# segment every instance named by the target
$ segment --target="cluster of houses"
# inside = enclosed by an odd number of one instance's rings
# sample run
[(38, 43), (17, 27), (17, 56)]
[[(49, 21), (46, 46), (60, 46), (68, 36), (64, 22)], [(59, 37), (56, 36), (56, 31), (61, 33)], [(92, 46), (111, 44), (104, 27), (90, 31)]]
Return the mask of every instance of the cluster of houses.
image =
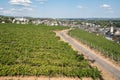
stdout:
[(112, 26), (107, 27), (103, 27), (105, 28), (101, 27), (101, 25), (97, 25), (92, 23), (82, 22), (82, 24), (78, 26), (79, 25), (77, 25), (79, 28), (89, 32), (95, 33), (95, 34), (104, 36), (106, 39), (117, 42), (118, 43), (120, 43), (120, 28), (115, 27), (111, 25)]
[(105, 35), (107, 39), (118, 42), (119, 44), (120, 42), (120, 28), (118, 28), (111, 26), (113, 27), (111, 27), (107, 29), (106, 30)]
[(45, 20), (35, 19), (37, 20), (33, 20), (32, 23), (37, 25), (42, 24), (44, 24), (48, 26), (58, 26), (60, 23), (58, 21), (51, 19), (43, 19)]
[(10, 23), (23, 24), (28, 24), (29, 23), (29, 19), (21, 17), (22, 18), (16, 17), (17, 18), (9, 17), (0, 17), (0, 23)]
[[(59, 21), (52, 19), (34, 19), (30, 21), (29, 19), (22, 17), (15, 17), (17, 18), (13, 18), (11, 21), (11, 23), (22, 24), (29, 24), (30, 23), (38, 25), (40, 24), (44, 24), (50, 26), (57, 26), (61, 24), (60, 21)], [(4, 19), (1, 23), (6, 23)]]
[(28, 24), (29, 23), (29, 19), (23, 18), (24, 17), (20, 18), (14, 18), (12, 21), (12, 23), (21, 24)]

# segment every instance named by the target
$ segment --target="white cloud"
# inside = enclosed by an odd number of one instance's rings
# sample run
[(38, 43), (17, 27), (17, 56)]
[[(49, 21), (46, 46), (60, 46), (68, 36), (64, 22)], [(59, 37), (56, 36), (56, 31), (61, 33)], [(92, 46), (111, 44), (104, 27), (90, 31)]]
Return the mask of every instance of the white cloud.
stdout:
[(16, 11), (32, 11), (33, 9), (32, 8), (24, 7), (22, 8), (16, 9), (14, 8), (11, 10)]
[(11, 10), (4, 10), (3, 13), (6, 14), (14, 14), (15, 12)]
[(30, 6), (31, 3), (33, 3), (29, 0), (10, 0), (9, 3), (13, 5), (17, 5), (24, 6)]
[(1, 11), (0, 12), (4, 14), (5, 14), (9, 15), (8, 14), (12, 15), (17, 14), (15, 15), (20, 14), (24, 13), (22, 14), (27, 13), (29, 13), (34, 10), (31, 8), (25, 7), (21, 7), (23, 8), (17, 8), (5, 9)]
[(112, 9), (112, 7), (111, 6), (107, 4), (103, 4), (102, 6), (101, 4), (101, 8), (108, 9)]
[(0, 8), (0, 13), (3, 14), (1, 13), (6, 14), (12, 14), (13, 13), (12, 10), (7, 10), (3, 8)]
[(35, 0), (38, 1), (40, 2), (40, 4), (44, 4), (47, 0)]
[(115, 13), (111, 6), (107, 4), (104, 4), (100, 6), (101, 8), (106, 9), (104, 10), (108, 13)]
[(26, 7), (21, 9), (22, 10), (32, 11), (34, 9)]
[(84, 7), (79, 5), (76, 7), (82, 9)]
[(1, 8), (0, 6), (0, 10), (3, 10), (2, 6)]
[(77, 8), (84, 9), (89, 8), (87, 7), (83, 7), (85, 6), (78, 5)]
[(32, 11), (33, 9), (32, 8), (24, 7), (22, 8), (15, 8), (9, 9), (12, 11), (17, 12), (20, 11), (18, 12), (27, 11)]

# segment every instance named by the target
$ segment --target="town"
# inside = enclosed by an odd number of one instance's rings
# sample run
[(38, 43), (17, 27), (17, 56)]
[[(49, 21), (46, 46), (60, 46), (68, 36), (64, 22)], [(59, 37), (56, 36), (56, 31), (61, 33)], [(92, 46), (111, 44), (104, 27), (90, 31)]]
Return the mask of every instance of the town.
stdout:
[(91, 18), (81, 19), (83, 18), (78, 19), (80, 18), (77, 19), (73, 18), (59, 18), (55, 19), (49, 18), (40, 18), (24, 17), (19, 17), (3, 16), (1, 14), (0, 19), (0, 23), (3, 24), (9, 23), (18, 24), (33, 24), (38, 25), (43, 24), (49, 26), (67, 26), (73, 28), (79, 28), (83, 30), (87, 31), (91, 33), (94, 33), (99, 36), (99, 35), (104, 37), (109, 40), (114, 41), (118, 43), (120, 43), (120, 20), (119, 18), (113, 19), (112, 18), (108, 19)]

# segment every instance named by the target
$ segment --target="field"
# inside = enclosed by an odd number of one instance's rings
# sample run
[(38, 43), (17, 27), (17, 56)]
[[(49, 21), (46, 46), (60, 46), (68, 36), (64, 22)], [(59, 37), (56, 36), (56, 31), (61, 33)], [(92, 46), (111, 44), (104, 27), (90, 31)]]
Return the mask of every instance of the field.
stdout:
[(42, 25), (35, 26), (37, 25), (33, 25), (27, 24), (29, 25), (5, 24), (0, 24), (0, 76), (58, 76), (77, 77), (81, 78), (84, 77), (91, 77), (95, 79), (96, 78), (100, 77), (100, 71), (95, 67), (91, 67), (86, 59), (85, 60), (83, 55), (78, 55), (77, 52), (72, 49), (68, 44), (69, 43), (64, 43), (64, 42), (59, 40), (61, 39), (55, 35), (54, 30), (59, 30), (67, 28), (65, 27), (54, 27)]
[(86, 44), (92, 48), (96, 49), (102, 53), (103, 53), (103, 55), (110, 58), (115, 61), (119, 63), (120, 61), (120, 45), (118, 43), (111, 41), (108, 40), (101, 36), (97, 36), (97, 35), (93, 33), (89, 33), (89, 32), (78, 29), (73, 29), (75, 30), (71, 30), (69, 33), (70, 36), (71, 34), (71, 36), (76, 38), (82, 42)]

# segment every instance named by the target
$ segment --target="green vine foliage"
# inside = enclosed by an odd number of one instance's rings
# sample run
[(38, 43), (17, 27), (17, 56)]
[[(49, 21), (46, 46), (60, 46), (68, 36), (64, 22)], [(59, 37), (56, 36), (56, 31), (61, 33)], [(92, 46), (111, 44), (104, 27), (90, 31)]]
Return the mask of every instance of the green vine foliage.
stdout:
[(56, 34), (52, 31), (66, 29), (69, 27), (65, 27), (57, 26), (58, 27), (52, 26), (39, 25), (25, 24), (27, 25), (17, 24), (0, 24), (0, 76), (39, 76), (43, 75), (46, 76), (58, 76), (77, 77), (91, 77), (96, 78), (100, 77), (100, 72), (95, 68), (90, 66), (88, 62), (84, 57), (83, 55), (78, 55), (77, 52), (72, 49), (71, 46), (68, 45), (68, 43), (63, 43), (65, 42), (61, 41), (59, 37), (56, 37)]

